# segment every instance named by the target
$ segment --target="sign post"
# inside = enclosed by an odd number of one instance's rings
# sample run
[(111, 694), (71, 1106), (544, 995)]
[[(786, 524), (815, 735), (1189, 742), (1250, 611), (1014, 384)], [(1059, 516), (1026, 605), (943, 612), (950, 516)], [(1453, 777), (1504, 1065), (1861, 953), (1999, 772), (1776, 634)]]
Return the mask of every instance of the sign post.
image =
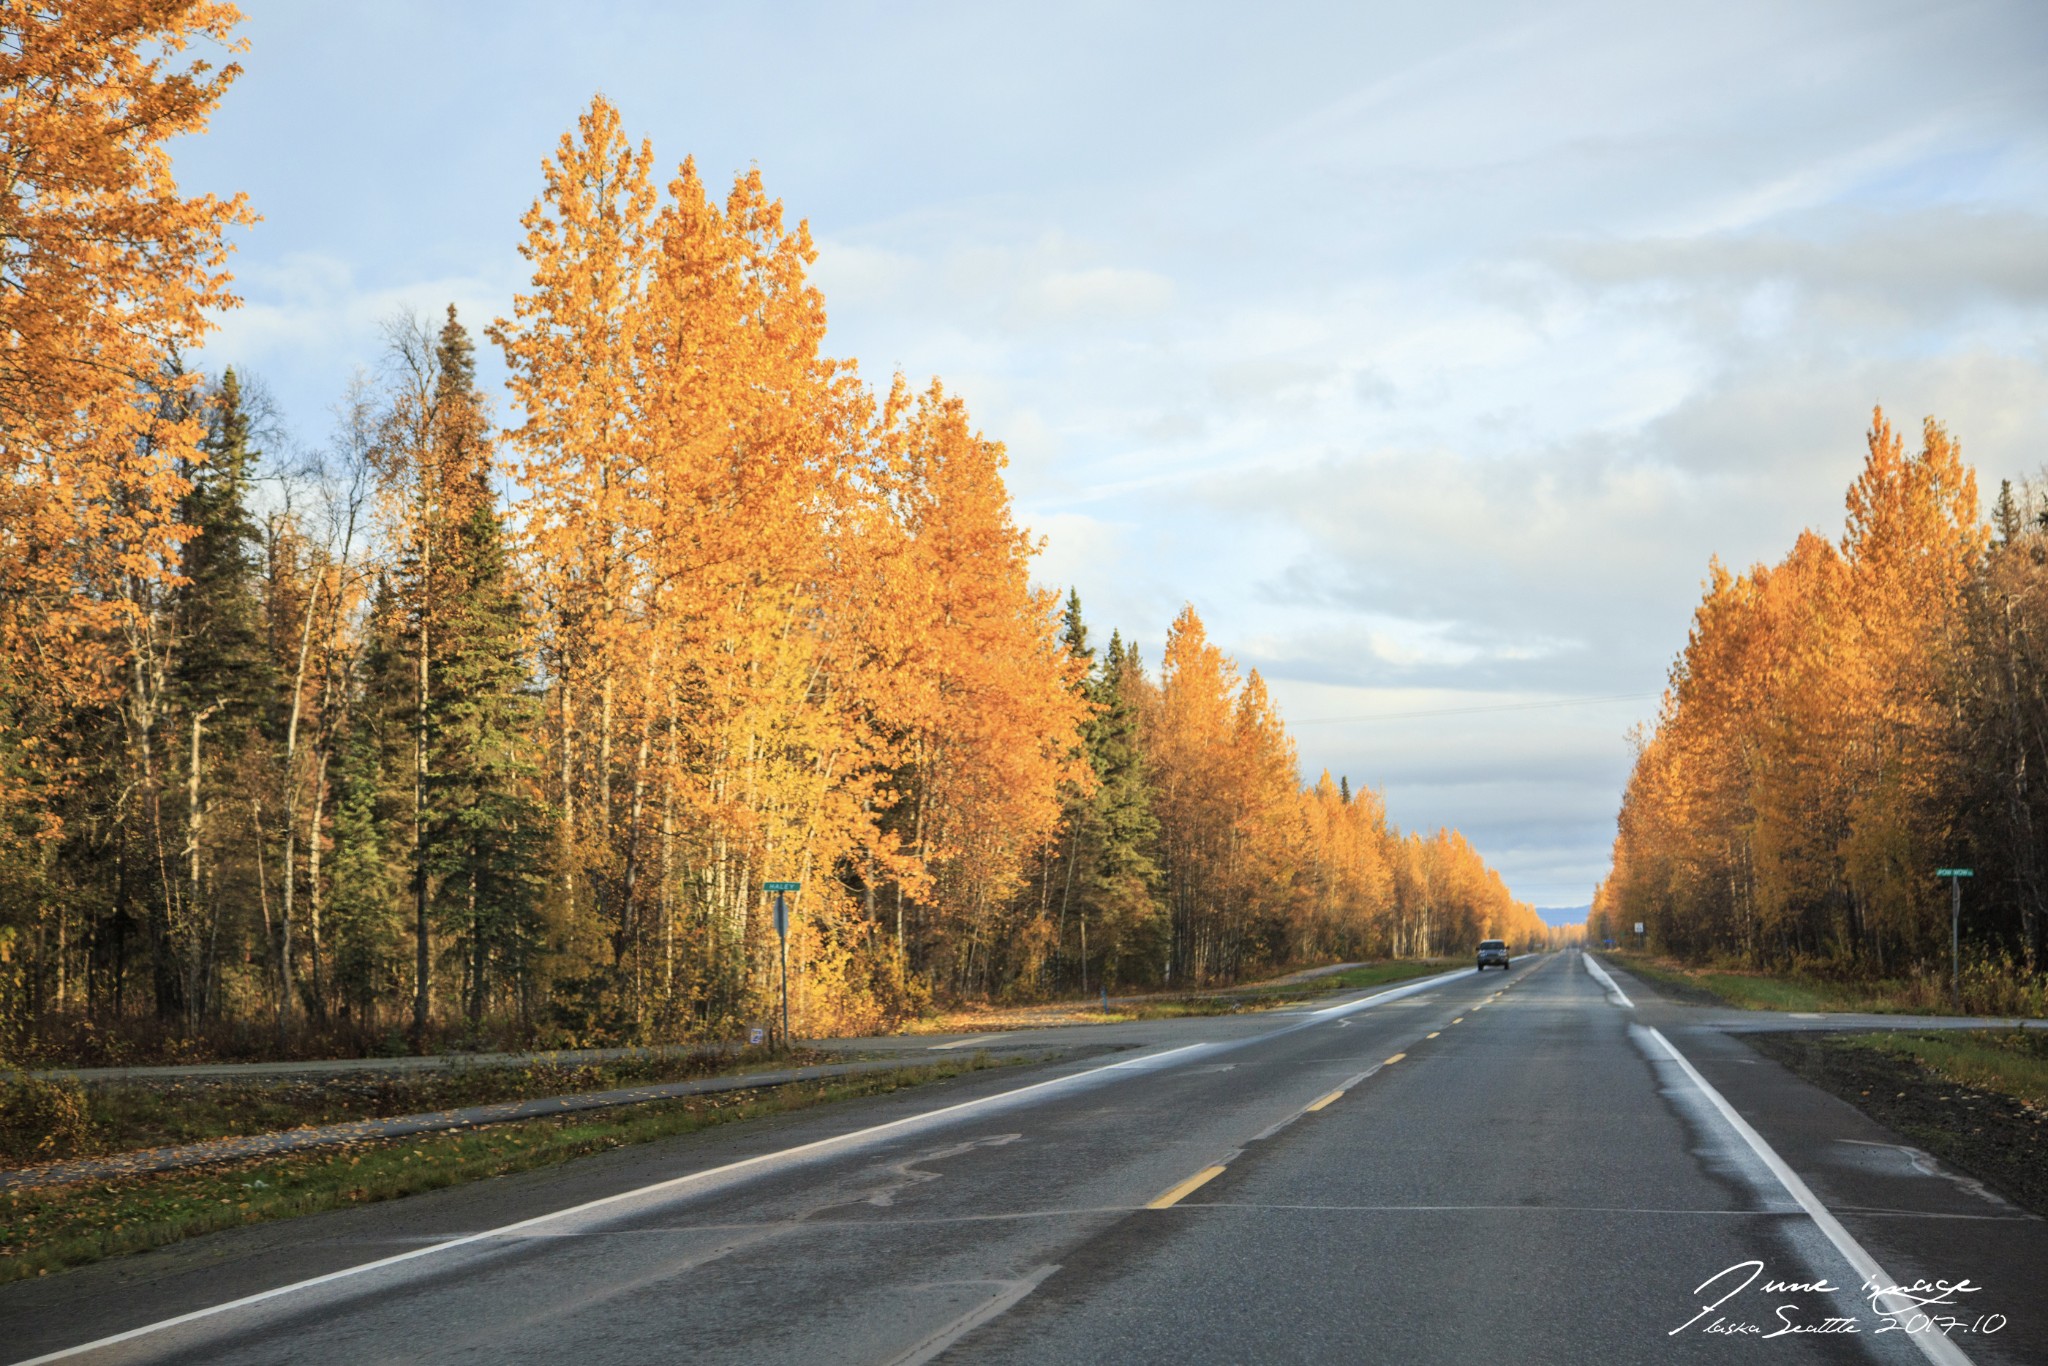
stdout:
[(1952, 991), (1957, 1012), (1961, 1013), (1959, 952), (1960, 879), (1974, 876), (1974, 870), (1963, 868), (1945, 868), (1936, 870), (1936, 878), (1947, 878), (1951, 881), (1952, 895)]
[(787, 945), (789, 918), (784, 894), (801, 890), (799, 882), (766, 882), (763, 889), (774, 894), (774, 925), (780, 941), (781, 976), (782, 1034), (783, 1047), (787, 1049), (790, 1044)]

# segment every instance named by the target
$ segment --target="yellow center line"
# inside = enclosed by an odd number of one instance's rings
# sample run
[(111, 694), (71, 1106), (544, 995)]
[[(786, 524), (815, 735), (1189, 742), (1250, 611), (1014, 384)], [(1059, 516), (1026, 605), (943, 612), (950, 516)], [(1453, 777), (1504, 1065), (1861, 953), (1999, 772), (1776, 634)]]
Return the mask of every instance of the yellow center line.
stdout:
[(1385, 1065), (1391, 1065), (1397, 1063), (1405, 1058), (1405, 1051), (1391, 1056), (1385, 1060)]
[(1426, 1038), (1431, 1039), (1439, 1037), (1441, 1031), (1433, 1032), (1426, 1035)]
[(1311, 1113), (1319, 1111), (1337, 1100), (1343, 1096), (1344, 1091), (1340, 1088), (1325, 1095), (1305, 1107), (1304, 1113)]
[(1461, 1023), (1464, 1017), (1458, 1017), (1451, 1020), (1451, 1024)]
[(1147, 1204), (1146, 1209), (1164, 1209), (1172, 1206), (1223, 1172), (1226, 1168), (1221, 1165), (1206, 1168), (1174, 1186)]

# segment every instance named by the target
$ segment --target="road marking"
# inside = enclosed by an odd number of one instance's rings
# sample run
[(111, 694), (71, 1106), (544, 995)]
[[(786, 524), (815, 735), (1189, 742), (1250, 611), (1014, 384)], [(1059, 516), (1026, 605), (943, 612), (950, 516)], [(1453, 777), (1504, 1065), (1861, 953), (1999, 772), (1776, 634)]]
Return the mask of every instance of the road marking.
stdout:
[(1146, 1204), (1145, 1208), (1155, 1210), (1169, 1208), (1226, 1170), (1225, 1166), (1217, 1165), (1206, 1168), (1174, 1186)]
[(1454, 1025), (1462, 1022), (1464, 1017), (1458, 1017), (1453, 1019), (1450, 1023)]
[(1057, 1265), (1043, 1265), (1017, 1280), (991, 1282), (1004, 1288), (991, 1299), (944, 1325), (903, 1353), (889, 1359), (883, 1366), (921, 1366), (935, 1359), (971, 1331), (1005, 1312), (1031, 1293), (1042, 1282), (1059, 1269)]
[(1305, 1107), (1304, 1113), (1311, 1113), (1318, 1112), (1342, 1097), (1344, 1093), (1344, 1089), (1337, 1089), (1328, 1093)]
[(1404, 1059), (1406, 1056), (1405, 1052), (1399, 1052), (1384, 1060), (1383, 1065), (1392, 1065)]
[(1433, 1039), (1440, 1036), (1441, 1031), (1432, 1032), (1424, 1036), (1428, 1039)]
[(1006, 1034), (999, 1033), (973, 1036), (942, 1044), (928, 1046), (927, 1051), (939, 1051), (955, 1049), (1004, 1038)]
[(425, 1257), (533, 1230), (549, 1223), (638, 1199), (701, 1184), (710, 1186), (868, 1146), (885, 1135), (912, 1132), (986, 1109), (1001, 1109), (1023, 1097), (1053, 1088), (1075, 1087), (1118, 1071), (1153, 1070), (1169, 1058), (1191, 1053), (1199, 1056), (1276, 1039), (1325, 1019), (1339, 1018), (1393, 1001), (1432, 991), (1443, 985), (1441, 977), (1429, 977), (1305, 1013), (1302, 1021), (1264, 1033), (1222, 1043), (1190, 1044), (959, 1103), (852, 1132), (678, 1176), (472, 1234), (459, 1236), (209, 1306), (18, 1362), (14, 1366), (41, 1366)]
[(1589, 974), (1601, 983), (1609, 993), (1612, 1000), (1623, 1008), (1634, 1009), (1632, 1002), (1600, 964), (1589, 954), (1582, 954), (1581, 958)]
[[(1657, 1029), (1650, 1026), (1643, 1031), (1655, 1040), (1734, 1132), (1739, 1135), (1848, 1262), (1864, 1285), (1894, 1286), (1899, 1283), (1886, 1273), (1770, 1145)], [(1926, 1358), (1939, 1366), (1971, 1366), (1970, 1358), (1944, 1336), (1929, 1332), (1907, 1333)], [(1873, 1307), (1898, 1316), (1895, 1322), (1910, 1322), (1913, 1314), (1924, 1312), (1907, 1296), (1872, 1293), (1868, 1298)], [(1878, 1305), (1880, 1300), (1891, 1301), (1889, 1308)]]
[(1121, 1070), (1148, 1070), (1171, 1057), (1193, 1051), (1208, 1053), (1213, 1047), (1197, 1043), (1060, 1077), (839, 1135), (678, 1176), (472, 1234), (458, 1236), (254, 1294), (202, 1308), (19, 1362), (14, 1366), (36, 1366), (73, 1357), (325, 1285), (455, 1249), (528, 1232), (554, 1222), (653, 1195), (700, 1184), (708, 1186), (868, 1146), (885, 1135), (913, 1132), (951, 1117), (964, 1117), (981, 1109), (1000, 1109), (1032, 1093), (1071, 1086)]

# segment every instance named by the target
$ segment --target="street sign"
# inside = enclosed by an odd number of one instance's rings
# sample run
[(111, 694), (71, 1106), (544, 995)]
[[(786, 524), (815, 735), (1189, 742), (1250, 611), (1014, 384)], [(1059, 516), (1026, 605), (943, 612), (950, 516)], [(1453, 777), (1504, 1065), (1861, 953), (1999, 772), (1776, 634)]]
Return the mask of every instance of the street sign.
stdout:
[(1646, 928), (1644, 922), (1635, 922), (1634, 927), (1634, 932), (1640, 936), (1645, 934)]
[(1935, 870), (1935, 876), (1942, 878), (1972, 877), (1975, 871), (1971, 869), (1944, 868)]
[(771, 881), (764, 884), (764, 890), (771, 892), (792, 892), (800, 890), (801, 883), (792, 881)]
[(759, 1026), (750, 1028), (748, 1039), (749, 1045), (761, 1045), (765, 1039), (765, 1030)]

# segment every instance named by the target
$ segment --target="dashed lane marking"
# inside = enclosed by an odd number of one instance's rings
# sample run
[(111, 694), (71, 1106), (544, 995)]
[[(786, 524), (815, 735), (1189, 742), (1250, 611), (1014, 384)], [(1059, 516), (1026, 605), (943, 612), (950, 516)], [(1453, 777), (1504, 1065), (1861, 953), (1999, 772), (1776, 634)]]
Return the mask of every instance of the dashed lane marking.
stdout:
[(1154, 1210), (1165, 1209), (1174, 1205), (1226, 1170), (1225, 1165), (1216, 1165), (1204, 1169), (1177, 1184), (1148, 1203), (1145, 1208)]

